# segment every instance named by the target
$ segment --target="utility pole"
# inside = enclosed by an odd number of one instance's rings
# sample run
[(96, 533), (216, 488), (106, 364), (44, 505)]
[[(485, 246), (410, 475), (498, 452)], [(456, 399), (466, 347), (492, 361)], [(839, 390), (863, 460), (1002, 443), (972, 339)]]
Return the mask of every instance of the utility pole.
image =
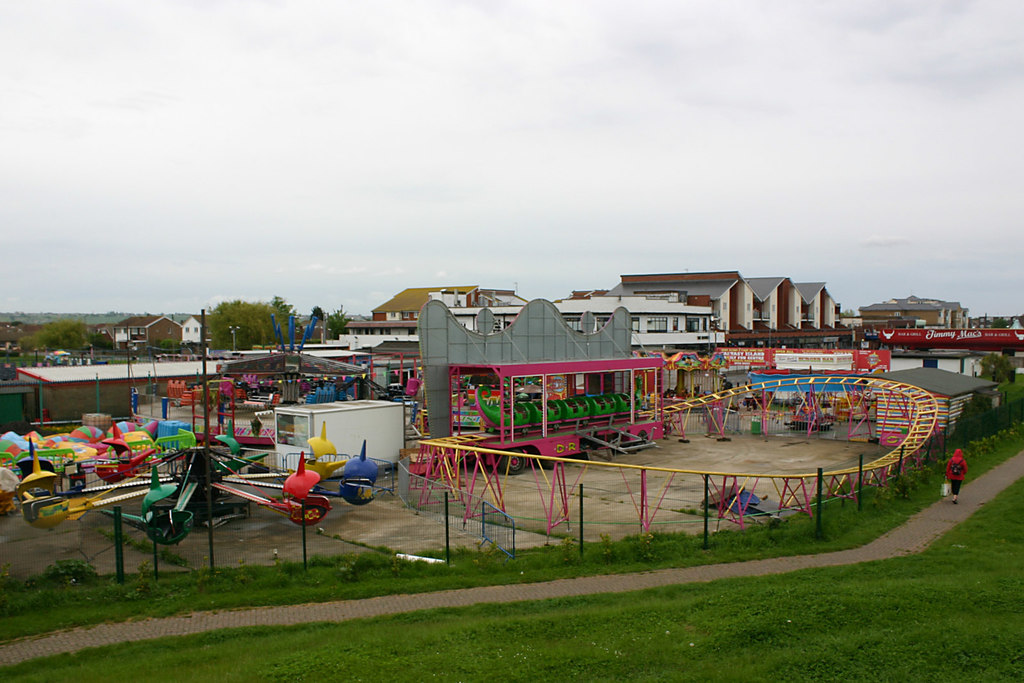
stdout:
[(236, 350), (236, 333), (240, 328), (237, 326), (228, 326), (232, 337), (232, 352), (234, 353)]

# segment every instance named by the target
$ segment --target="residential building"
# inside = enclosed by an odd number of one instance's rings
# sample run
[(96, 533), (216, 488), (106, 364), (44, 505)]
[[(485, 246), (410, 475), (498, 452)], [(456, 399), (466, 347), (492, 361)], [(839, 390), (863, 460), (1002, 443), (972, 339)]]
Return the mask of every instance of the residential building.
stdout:
[(459, 286), (407, 288), (373, 310), (370, 320), (351, 320), (347, 327), (347, 333), (340, 338), (342, 345), (352, 349), (374, 347), (387, 342), (405, 342), (417, 340), (417, 321), (420, 310), (428, 300), (441, 300), (471, 329), (476, 329), (472, 319), (481, 308), (488, 308), (497, 315), (500, 326), (508, 323), (527, 302), (512, 290), (485, 288), (475, 285)]
[(152, 346), (158, 346), (162, 340), (172, 340), (179, 343), (182, 338), (182, 326), (169, 318), (162, 316), (133, 316), (110, 326), (114, 348), (121, 349), (131, 346), (139, 347)]
[(620, 275), (620, 283), (607, 292), (609, 296), (667, 296), (674, 294), (690, 305), (707, 305), (711, 307), (711, 322), (720, 329), (744, 329), (749, 330), (753, 328), (753, 290), (737, 271), (720, 271), (716, 272), (660, 274), (642, 274)]
[(181, 324), (181, 341), (183, 345), (192, 346), (197, 346), (201, 344), (202, 339), (201, 335), (202, 329), (202, 323), (201, 316), (191, 315)]
[(616, 309), (621, 307), (630, 312), (633, 347), (651, 350), (707, 350), (725, 344), (725, 332), (719, 329), (713, 319), (711, 306), (706, 303), (700, 305), (681, 299), (678, 292), (649, 292), (641, 295), (605, 295), (586, 298), (572, 297), (553, 302), (570, 328), (585, 332), (593, 332), (607, 321)]
[(1024, 316), (1017, 315), (997, 316), (991, 316), (986, 314), (982, 316), (969, 318), (968, 327), (987, 329), (993, 328), (998, 329), (999, 326), (1004, 326), (1011, 329), (1020, 329), (1024, 328)]
[(839, 323), (838, 306), (826, 289), (825, 283), (797, 283), (786, 277), (744, 278), (737, 270), (689, 273), (622, 275), (620, 284), (609, 291), (609, 295), (652, 295), (667, 296), (674, 292), (680, 301), (692, 305), (709, 305), (711, 309), (711, 324), (726, 331), (726, 344), (738, 346), (776, 346), (828, 348), (852, 345), (852, 331)]
[(896, 298), (859, 308), (863, 324), (869, 326), (905, 327), (910, 326), (918, 327), (951, 328), (968, 328), (968, 309), (964, 308), (957, 302), (952, 302), (911, 296), (903, 299)]

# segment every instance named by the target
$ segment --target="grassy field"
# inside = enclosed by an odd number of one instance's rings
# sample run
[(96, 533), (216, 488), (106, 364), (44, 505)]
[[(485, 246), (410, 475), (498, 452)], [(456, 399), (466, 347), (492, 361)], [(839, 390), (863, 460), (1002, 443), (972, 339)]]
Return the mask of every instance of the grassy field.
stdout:
[[(311, 680), (317, 678), (416, 680), (552, 679), (761, 680), (771, 678), (880, 680), (1021, 680), (1024, 676), (1024, 527), (1015, 513), (1024, 485), (1021, 481), (922, 555), (839, 568), (807, 570), (781, 576), (740, 579), (615, 595), (415, 613), (360, 622), (271, 629), (245, 629), (117, 646), (50, 658), (2, 670), (5, 680), (106, 680), (130, 677), (201, 680)], [(488, 553), (459, 553), (450, 567), (398, 562), (382, 555), (318, 560), (307, 574), (294, 565), (199, 572), (154, 583), (142, 572), (123, 587), (73, 571), (55, 572), (27, 587), (5, 579), (0, 606), (0, 639), (76, 624), (253, 604), (284, 604), (592, 574), (826, 551), (859, 545), (896, 525), (937, 498), (940, 476), (926, 471), (914, 477), (901, 496), (890, 490), (874, 491), (860, 513), (853, 504), (829, 506), (824, 516), (825, 539), (815, 540), (813, 522), (805, 518), (712, 536), (712, 548), (703, 551), (700, 538), (656, 535), (586, 546), (582, 561), (577, 547), (568, 543), (531, 552), (509, 564)], [(972, 477), (1024, 448), (1024, 439), (1016, 435), (978, 447), (972, 455)]]

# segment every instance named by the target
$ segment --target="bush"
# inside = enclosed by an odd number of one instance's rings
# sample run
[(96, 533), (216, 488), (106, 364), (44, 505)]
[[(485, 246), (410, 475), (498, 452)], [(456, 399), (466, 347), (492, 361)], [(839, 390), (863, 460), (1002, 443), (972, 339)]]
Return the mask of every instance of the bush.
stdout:
[(53, 565), (48, 566), (43, 573), (45, 579), (64, 585), (72, 585), (84, 583), (97, 577), (97, 572), (93, 566), (83, 560), (71, 559), (69, 560), (59, 560)]

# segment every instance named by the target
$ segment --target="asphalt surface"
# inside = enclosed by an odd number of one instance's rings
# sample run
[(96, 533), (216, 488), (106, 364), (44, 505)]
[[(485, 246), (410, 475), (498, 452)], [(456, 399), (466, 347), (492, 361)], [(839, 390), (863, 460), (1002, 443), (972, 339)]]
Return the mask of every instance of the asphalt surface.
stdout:
[(485, 603), (504, 603), (606, 593), (625, 592), (668, 585), (712, 581), (724, 578), (778, 574), (809, 568), (855, 564), (922, 552), (937, 538), (968, 518), (982, 506), (1024, 475), (1024, 451), (964, 485), (957, 506), (948, 498), (941, 500), (917, 514), (900, 527), (861, 547), (835, 552), (617, 575), (592, 576), (535, 583), (470, 588), (412, 595), (391, 595), (359, 600), (195, 613), (182, 616), (89, 626), (24, 638), (0, 644), (0, 666), (8, 666), (36, 658), (118, 643), (192, 634), (218, 629), (257, 626), (281, 626), (317, 622), (335, 622), (429, 609), (459, 607)]

